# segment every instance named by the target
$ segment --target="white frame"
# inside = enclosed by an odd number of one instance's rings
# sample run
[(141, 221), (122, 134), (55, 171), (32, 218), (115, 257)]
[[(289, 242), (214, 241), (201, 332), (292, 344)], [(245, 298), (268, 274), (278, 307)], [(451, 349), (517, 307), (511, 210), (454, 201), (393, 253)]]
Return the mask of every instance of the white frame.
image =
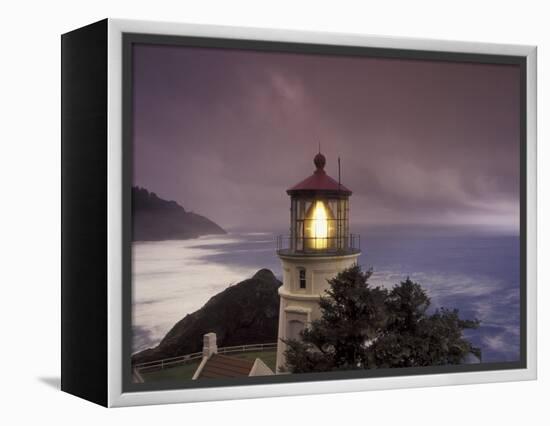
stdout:
[[(108, 274), (108, 406), (123, 406), (267, 397), (432, 386), (530, 380), (537, 378), (536, 279), (537, 219), (536, 206), (536, 46), (496, 44), (375, 36), (235, 27), (109, 19), (108, 24)], [(522, 369), (388, 377), (362, 379), (322, 381), (190, 389), (134, 392), (122, 392), (122, 269), (122, 101), (122, 33), (135, 33), (225, 38), (387, 48), (484, 54), (493, 54), (519, 56), (527, 58), (527, 229), (527, 369)]]

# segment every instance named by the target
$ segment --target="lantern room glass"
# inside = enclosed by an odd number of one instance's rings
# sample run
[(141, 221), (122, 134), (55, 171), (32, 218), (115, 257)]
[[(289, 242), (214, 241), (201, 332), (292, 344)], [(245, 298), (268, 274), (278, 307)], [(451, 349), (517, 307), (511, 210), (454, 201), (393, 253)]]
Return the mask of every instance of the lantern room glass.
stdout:
[(349, 202), (347, 197), (291, 197), (291, 228), (290, 249), (297, 252), (317, 253), (346, 251), (350, 249), (349, 234)]

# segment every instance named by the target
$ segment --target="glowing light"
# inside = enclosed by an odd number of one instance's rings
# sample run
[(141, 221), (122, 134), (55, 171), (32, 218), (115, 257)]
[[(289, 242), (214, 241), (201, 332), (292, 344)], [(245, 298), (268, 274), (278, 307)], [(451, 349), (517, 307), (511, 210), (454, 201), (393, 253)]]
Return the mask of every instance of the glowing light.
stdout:
[(329, 245), (329, 238), (333, 236), (330, 231), (329, 221), (334, 218), (331, 211), (327, 206), (323, 200), (316, 200), (310, 207), (306, 216), (306, 225), (305, 229), (306, 247), (310, 249), (327, 249)]

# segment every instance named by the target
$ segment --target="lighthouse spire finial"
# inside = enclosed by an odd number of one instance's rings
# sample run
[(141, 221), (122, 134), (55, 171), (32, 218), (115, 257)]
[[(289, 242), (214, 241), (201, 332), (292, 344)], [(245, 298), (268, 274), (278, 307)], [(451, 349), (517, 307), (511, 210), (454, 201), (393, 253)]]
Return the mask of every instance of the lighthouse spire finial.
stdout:
[(316, 169), (317, 172), (322, 172), (324, 168), (326, 163), (326, 159), (324, 155), (320, 152), (320, 142), (319, 144), (319, 153), (315, 155), (313, 162), (314, 162)]

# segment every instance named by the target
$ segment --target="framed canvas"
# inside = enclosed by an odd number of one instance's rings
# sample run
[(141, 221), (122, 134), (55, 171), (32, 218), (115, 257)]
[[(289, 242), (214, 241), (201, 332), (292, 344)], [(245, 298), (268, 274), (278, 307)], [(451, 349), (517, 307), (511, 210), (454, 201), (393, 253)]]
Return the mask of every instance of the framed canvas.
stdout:
[(106, 19), (62, 35), (62, 390), (106, 406), (116, 406), (536, 379), (536, 47)]

